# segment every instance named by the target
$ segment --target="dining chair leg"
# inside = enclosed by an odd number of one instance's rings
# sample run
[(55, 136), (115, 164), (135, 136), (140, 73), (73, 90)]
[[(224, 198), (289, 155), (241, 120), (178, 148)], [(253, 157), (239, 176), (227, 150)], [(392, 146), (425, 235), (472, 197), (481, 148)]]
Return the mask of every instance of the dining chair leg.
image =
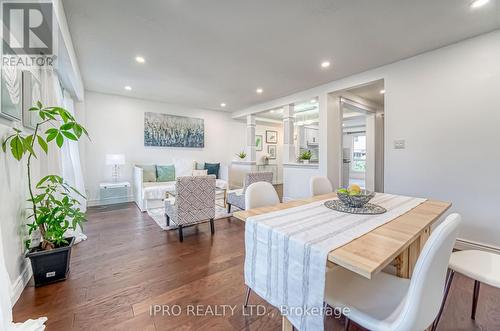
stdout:
[(437, 316), (432, 325), (431, 331), (435, 331), (436, 330), (442, 314), (447, 298), (449, 291), (450, 290), (454, 275), (454, 270), (450, 269), (449, 268), (445, 287), (444, 295), (443, 297), (441, 306)]
[(213, 235), (215, 232), (214, 220), (212, 217), (210, 220), (210, 224), (211, 234)]
[(475, 320), (477, 307), (478, 300), (479, 296), (480, 288), (480, 282), (476, 280), (475, 281), (474, 286), (473, 297), (472, 308), (471, 319)]
[(345, 315), (344, 331), (348, 331), (350, 326), (350, 319), (346, 316)]
[(165, 213), (166, 219), (166, 225), (169, 226), (170, 226), (170, 217), (166, 214)]
[(229, 203), (227, 203), (227, 213), (229, 214), (231, 211), (231, 204)]
[(249, 298), (251, 291), (250, 287), (247, 286), (245, 297), (244, 303), (244, 307), (245, 309), (248, 305)]
[(178, 229), (179, 237), (180, 242), (183, 242), (183, 226), (181, 225), (180, 224)]

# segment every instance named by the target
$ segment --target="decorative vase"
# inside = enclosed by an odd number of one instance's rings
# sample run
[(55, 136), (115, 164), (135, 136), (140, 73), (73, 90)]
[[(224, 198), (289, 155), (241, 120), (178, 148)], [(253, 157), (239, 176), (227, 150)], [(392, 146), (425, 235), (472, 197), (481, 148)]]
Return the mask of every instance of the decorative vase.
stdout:
[(302, 160), (303, 164), (309, 164), (309, 160)]

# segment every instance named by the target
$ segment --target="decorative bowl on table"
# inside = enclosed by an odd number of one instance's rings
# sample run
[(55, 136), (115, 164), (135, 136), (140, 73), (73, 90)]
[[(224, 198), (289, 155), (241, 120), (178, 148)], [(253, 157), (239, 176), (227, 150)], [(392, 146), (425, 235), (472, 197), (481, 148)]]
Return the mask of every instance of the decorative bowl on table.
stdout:
[(338, 189), (336, 193), (340, 201), (349, 207), (356, 208), (361, 208), (365, 205), (375, 196), (375, 192), (360, 189), (359, 186), (352, 185), (346, 189), (344, 188)]

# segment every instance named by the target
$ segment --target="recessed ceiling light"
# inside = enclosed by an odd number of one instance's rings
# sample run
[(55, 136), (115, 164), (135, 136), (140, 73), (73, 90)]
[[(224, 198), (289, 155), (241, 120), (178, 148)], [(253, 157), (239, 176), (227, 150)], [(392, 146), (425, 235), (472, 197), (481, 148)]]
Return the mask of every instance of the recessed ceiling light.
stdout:
[(132, 87), (127, 85), (127, 86), (124, 87), (125, 90), (130, 91), (132, 90)]
[(270, 113), (275, 113), (275, 110), (271, 110)]
[(383, 89), (378, 92), (381, 94), (385, 94), (385, 89)]
[(318, 99), (314, 98), (310, 100), (310, 103), (315, 103), (318, 101), (316, 100)]
[(470, 5), (471, 8), (478, 8), (483, 6), (489, 2), (489, 0), (474, 0)]
[(262, 94), (263, 93), (263, 89), (261, 88), (257, 88), (256, 91), (257, 94)]
[(220, 106), (224, 108), (225, 106), (226, 108), (226, 103), (221, 103)]
[(324, 61), (321, 63), (321, 66), (322, 68), (326, 68), (330, 67), (330, 62), (328, 61)]
[(134, 59), (139, 63), (145, 63), (145, 61), (144, 57), (138, 56)]

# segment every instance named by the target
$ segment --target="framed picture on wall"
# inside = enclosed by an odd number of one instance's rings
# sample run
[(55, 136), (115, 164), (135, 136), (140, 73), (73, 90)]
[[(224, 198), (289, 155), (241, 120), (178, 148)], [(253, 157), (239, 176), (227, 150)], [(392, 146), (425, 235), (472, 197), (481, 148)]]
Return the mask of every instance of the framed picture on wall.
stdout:
[(267, 158), (272, 159), (276, 159), (277, 151), (277, 146), (275, 145), (269, 145), (267, 146), (267, 150), (269, 157)]
[(256, 151), (262, 151), (263, 149), (263, 136), (261, 135), (256, 135), (255, 137), (255, 141)]
[(266, 130), (266, 143), (276, 144), (278, 141), (278, 132), (276, 131), (270, 130)]

